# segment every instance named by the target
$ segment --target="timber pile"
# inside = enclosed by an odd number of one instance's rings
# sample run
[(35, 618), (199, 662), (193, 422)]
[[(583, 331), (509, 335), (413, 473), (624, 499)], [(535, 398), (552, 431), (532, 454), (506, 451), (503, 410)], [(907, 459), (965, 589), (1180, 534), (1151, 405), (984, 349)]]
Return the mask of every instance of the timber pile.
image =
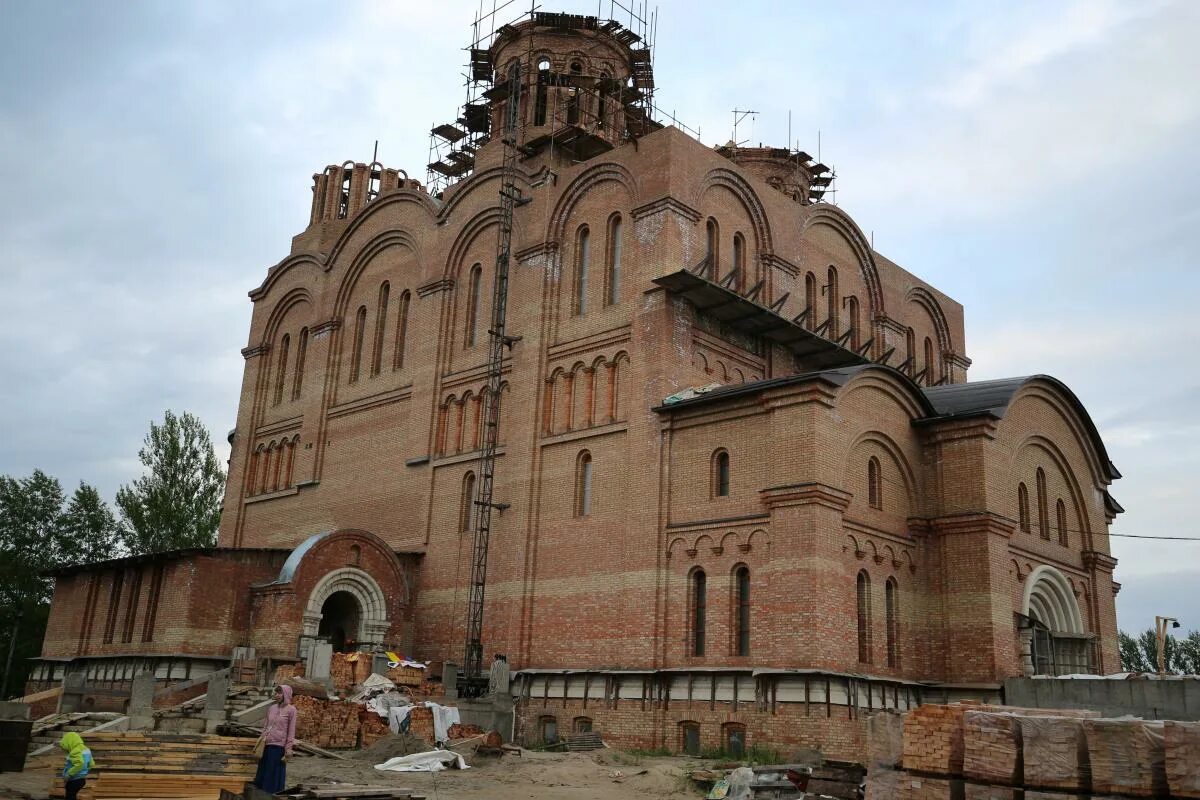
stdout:
[(361, 707), (356, 704), (337, 701), (323, 700), (305, 696), (295, 696), (293, 702), (297, 710), (296, 737), (323, 748), (336, 749), (349, 749), (358, 746), (360, 721), (359, 714)]
[(1164, 726), (1165, 770), (1171, 796), (1178, 798), (1200, 798), (1200, 722), (1187, 722), (1165, 721)]
[(1163, 723), (1131, 719), (1110, 719), (1106, 720), (1088, 720), (1083, 723), (1091, 769), (1093, 791), (1099, 793), (1118, 793), (1143, 797), (1167, 795), (1167, 783)]
[[(198, 734), (149, 732), (143, 733), (90, 733), (85, 740), (95, 759), (97, 776), (89, 779), (87, 788), (94, 798), (104, 800), (126, 798), (191, 798), (217, 795), (222, 789), (237, 791), (255, 774), (257, 762), (253, 752), (255, 740), (245, 738)], [(62, 797), (61, 781), (57, 781), (51, 797)]]
[(425, 800), (425, 795), (415, 793), (414, 789), (377, 785), (335, 784), (300, 787), (294, 790), (290, 790), (275, 796), (292, 800)]

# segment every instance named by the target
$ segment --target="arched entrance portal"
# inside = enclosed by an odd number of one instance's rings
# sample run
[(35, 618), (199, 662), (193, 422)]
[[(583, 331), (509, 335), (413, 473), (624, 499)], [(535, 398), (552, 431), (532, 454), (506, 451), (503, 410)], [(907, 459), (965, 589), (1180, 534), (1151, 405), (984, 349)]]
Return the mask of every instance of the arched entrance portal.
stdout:
[(368, 650), (383, 643), (391, 623), (388, 617), (388, 603), (383, 590), (369, 573), (354, 567), (345, 567), (328, 572), (317, 582), (309, 596), (304, 615), (304, 629), (300, 645), (300, 656), (305, 657), (312, 642), (327, 637), (337, 651)]
[(1027, 579), (1022, 608), (1023, 619), (1018, 630), (1021, 641), (1024, 671), (1028, 674), (1057, 675), (1092, 672), (1092, 644), (1095, 636), (1086, 632), (1079, 607), (1070, 581), (1057, 569), (1044, 565), (1034, 570)]
[(336, 591), (327, 598), (321, 607), (321, 619), (318, 629), (318, 636), (326, 639), (332, 644), (334, 652), (349, 652), (354, 650), (359, 632), (361, 612), (357, 599), (348, 591)]

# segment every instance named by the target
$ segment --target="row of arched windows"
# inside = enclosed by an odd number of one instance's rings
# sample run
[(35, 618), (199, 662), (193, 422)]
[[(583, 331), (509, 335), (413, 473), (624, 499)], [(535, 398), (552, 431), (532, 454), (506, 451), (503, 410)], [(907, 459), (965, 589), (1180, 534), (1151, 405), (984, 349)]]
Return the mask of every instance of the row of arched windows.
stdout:
[[(434, 453), (439, 456), (477, 450), (482, 447), (483, 425), (483, 399), (488, 390), (485, 386), (477, 393), (468, 390), (460, 397), (451, 395), (439, 406), (435, 432)], [(501, 392), (507, 391), (507, 384), (501, 384)]]
[(706, 249), (705, 260), (709, 267), (711, 280), (718, 282), (733, 275), (731, 288), (740, 293), (745, 291), (747, 284), (747, 250), (745, 238), (741, 232), (734, 232), (732, 247), (733, 262), (727, 272), (722, 273), (719, 223), (715, 218), (709, 217), (706, 222)]
[[(864, 664), (873, 664), (872, 590), (870, 577), (866, 570), (861, 570), (857, 575), (856, 590), (858, 661)], [(900, 667), (899, 638), (899, 602), (898, 583), (894, 577), (889, 577), (885, 584), (885, 626), (887, 666), (893, 668)]]
[[(1037, 495), (1038, 526), (1040, 537), (1048, 542), (1054, 538), (1049, 521), (1048, 496), (1045, 471), (1038, 466), (1035, 476)], [(1025, 483), (1021, 481), (1018, 485), (1018, 519), (1020, 530), (1026, 533), (1032, 533), (1029, 493)], [(1058, 544), (1068, 547), (1070, 542), (1066, 506), (1062, 498), (1058, 498), (1055, 503), (1055, 525)]]
[(939, 364), (934, 343), (931, 337), (924, 337), (922, 352), (924, 359), (919, 362), (916, 344), (916, 335), (913, 328), (908, 327), (906, 331), (906, 362), (908, 374), (920, 383), (930, 387), (939, 382), (942, 376), (942, 370)]
[(627, 414), (622, 389), (627, 379), (629, 360), (625, 352), (619, 352), (610, 361), (600, 356), (589, 366), (579, 361), (569, 370), (563, 368), (555, 369), (547, 381), (542, 423), (543, 436), (588, 428), (623, 420)]
[[(812, 331), (822, 333), (827, 339), (838, 339), (846, 335), (845, 345), (856, 351), (860, 349), (864, 343), (862, 335), (863, 330), (859, 300), (852, 295), (843, 298), (840, 294), (838, 273), (834, 265), (827, 267), (826, 284), (819, 284), (816, 275), (810, 271), (806, 273), (804, 281), (805, 293), (805, 305), (803, 313), (803, 320), (806, 328)], [(819, 298), (822, 294), (825, 298), (825, 313), (823, 322), (819, 322)], [(846, 312), (846, 326), (843, 331), (841, 318), (843, 307)]]
[[(369, 355), (368, 371), (371, 378), (381, 374), (385, 367), (385, 354), (388, 344), (388, 331), (390, 320), (390, 283), (384, 280), (378, 291), (373, 338)], [(347, 381), (352, 384), (359, 382), (362, 374), (364, 351), (368, 329), (368, 310), (365, 304), (358, 307), (350, 341), (352, 347)], [(400, 295), (392, 340), (391, 370), (395, 371), (403, 368), (407, 333), (407, 325), (411, 295), (407, 290)]]
[[(731, 621), (730, 655), (747, 657), (750, 653), (751, 584), (749, 568), (745, 565), (737, 565), (730, 574), (731, 586), (731, 606), (729, 610)], [(707, 575), (704, 570), (697, 568), (690, 574), (688, 601), (689, 655), (693, 657), (702, 657), (706, 655), (707, 645), (708, 591)]]
[(256, 495), (291, 488), (294, 484), (293, 480), (295, 452), (300, 436), (296, 436), (278, 441), (273, 440), (268, 444), (260, 444), (251, 455), (246, 481), (247, 495)]
[[(621, 214), (615, 213), (608, 219), (604, 258), (603, 289), (604, 307), (620, 303), (621, 294), (623, 247), (623, 220)], [(580, 226), (576, 232), (574, 282), (572, 289), (572, 314), (583, 315), (589, 311), (589, 287), (592, 281), (591, 258), (592, 254), (591, 233), (587, 224)]]
[(272, 395), (272, 405), (279, 406), (287, 399), (294, 400), (299, 399), (302, 391), (306, 353), (309, 335), (308, 327), (304, 327), (299, 333), (294, 365), (291, 363), (292, 373), (289, 381), (288, 374), (291, 345), (291, 334), (284, 334), (280, 340), (276, 366), (274, 386)]

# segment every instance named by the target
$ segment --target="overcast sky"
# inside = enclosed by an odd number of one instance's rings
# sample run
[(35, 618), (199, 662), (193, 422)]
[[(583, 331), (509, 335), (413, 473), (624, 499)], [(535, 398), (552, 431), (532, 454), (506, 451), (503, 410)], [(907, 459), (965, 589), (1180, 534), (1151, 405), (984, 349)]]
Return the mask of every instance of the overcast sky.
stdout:
[[(738, 129), (739, 140), (785, 145), (790, 111), (793, 144), (820, 156), (838, 169), (837, 198), (886, 255), (965, 304), (972, 380), (1046, 372), (1069, 384), (1089, 409), (1123, 477), (1111, 490), (1125, 508), (1114, 533), (1200, 537), (1194, 477), (1200, 474), (1200, 371), (1195, 327), (1200, 241), (1200, 2), (971, 2), (842, 4), (748, 0), (735, 4), (669, 0), (660, 4), (656, 60), (659, 103), (715, 144), (730, 139), (733, 108), (759, 111)], [(66, 2), (1, 0), (0, 19), (0, 473), (21, 476), (41, 467), (71, 488), (84, 479), (108, 496), (140, 473), (136, 453), (149, 424), (168, 408), (199, 414), (221, 446), (234, 423), (251, 309), (247, 296), (307, 222), (312, 172), (347, 159), (367, 161), (377, 138), (381, 161), (424, 179), (430, 125), (453, 118), (464, 94), (460, 73), (477, 2)], [(1162, 613), (1200, 629), (1200, 543), (1116, 539), (1121, 627), (1145, 630)], [(596, 3), (568, 1), (547, 8), (595, 14)]]

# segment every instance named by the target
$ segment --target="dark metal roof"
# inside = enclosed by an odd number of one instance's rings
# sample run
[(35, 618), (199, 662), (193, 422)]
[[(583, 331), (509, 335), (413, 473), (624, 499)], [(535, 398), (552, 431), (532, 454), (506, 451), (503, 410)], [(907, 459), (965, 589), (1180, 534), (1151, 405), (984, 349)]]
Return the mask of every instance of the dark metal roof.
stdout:
[[(834, 386), (842, 386), (854, 376), (867, 369), (879, 369), (898, 375), (903, 375), (891, 367), (867, 363), (856, 365), (822, 370), (762, 380), (735, 385), (719, 386), (701, 395), (669, 404), (665, 403), (651, 410), (661, 413), (671, 412), (676, 410), (758, 393), (775, 388), (796, 385), (816, 380), (822, 380)], [(922, 402), (929, 414), (934, 414), (934, 409), (926, 403)], [(923, 397), (917, 394), (918, 401), (924, 401)]]
[(219, 555), (225, 553), (265, 553), (286, 554), (290, 550), (285, 548), (185, 548), (161, 552), (128, 556), (104, 561), (66, 565), (42, 572), (42, 576), (53, 577), (63, 576), (82, 572), (128, 567), (140, 564), (178, 560), (195, 555)]
[(869, 359), (817, 334), (732, 290), (685, 270), (681, 270), (675, 273), (657, 278), (653, 282), (688, 300), (702, 313), (749, 335), (760, 336), (787, 347), (808, 366), (818, 369), (871, 363)]

